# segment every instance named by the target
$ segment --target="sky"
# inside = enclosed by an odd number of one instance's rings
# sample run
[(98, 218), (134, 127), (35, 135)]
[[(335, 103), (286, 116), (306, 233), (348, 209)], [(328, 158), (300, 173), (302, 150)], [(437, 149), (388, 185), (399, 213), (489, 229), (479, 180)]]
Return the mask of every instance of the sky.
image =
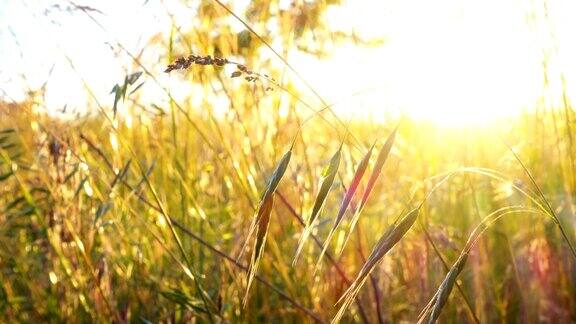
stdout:
[[(383, 46), (367, 49), (349, 44), (336, 48), (329, 59), (321, 61), (307, 54), (296, 52), (290, 54), (290, 62), (328, 102), (339, 102), (335, 109), (343, 115), (349, 114), (377, 120), (392, 112), (448, 124), (467, 124), (488, 122), (496, 118), (511, 116), (534, 107), (543, 94), (544, 75), (542, 65), (544, 52), (549, 56), (549, 79), (552, 101), (560, 98), (563, 77), (569, 96), (574, 99), (576, 92), (576, 44), (572, 33), (576, 28), (576, 2), (571, 0), (460, 0), (377, 0), (349, 0), (341, 7), (331, 7), (326, 14), (327, 21), (334, 30), (355, 31), (364, 36), (382, 38)], [(51, 7), (55, 3), (65, 8), (66, 1), (26, 0), (0, 0), (0, 94), (18, 100), (23, 99), (27, 84), (35, 89), (47, 81), (46, 108), (52, 110), (66, 106), (82, 110), (88, 97), (82, 82), (88, 83), (99, 101), (109, 107), (114, 99), (109, 93), (115, 82), (121, 82), (126, 74), (134, 71), (130, 59), (111, 45), (118, 41), (133, 53), (138, 53), (153, 35), (168, 35), (171, 23), (165, 12), (174, 13), (178, 25), (190, 24), (193, 11), (176, 0), (88, 0), (77, 3), (95, 8), (103, 13), (93, 13), (109, 32), (104, 32), (84, 15), (78, 13), (71, 15)], [(178, 92), (176, 81), (159, 73), (160, 81)], [(241, 8), (247, 1), (233, 1), (233, 8)], [(77, 71), (71, 69), (67, 57), (71, 59)], [(154, 97), (155, 91), (142, 91)], [(230, 21), (237, 29), (239, 22)]]
[[(17, 100), (22, 100), (27, 84), (36, 89), (47, 81), (47, 94), (46, 103), (50, 109), (60, 108), (67, 104), (72, 107), (84, 105), (87, 97), (81, 77), (91, 86), (100, 98), (105, 99), (113, 85), (110, 80), (121, 81), (131, 65), (129, 59), (117, 53), (109, 44), (114, 44), (114, 38), (131, 51), (138, 52), (163, 23), (154, 14), (154, 4), (143, 6), (144, 0), (116, 1), (85, 1), (80, 4), (100, 9), (104, 14), (94, 13), (111, 34), (107, 34), (85, 16), (78, 12), (72, 16), (51, 6), (58, 3), (63, 9), (66, 5), (65, 1), (24, 0), (20, 1), (0, 0), (0, 58), (0, 88)], [(78, 72), (71, 70), (67, 57), (71, 59)]]

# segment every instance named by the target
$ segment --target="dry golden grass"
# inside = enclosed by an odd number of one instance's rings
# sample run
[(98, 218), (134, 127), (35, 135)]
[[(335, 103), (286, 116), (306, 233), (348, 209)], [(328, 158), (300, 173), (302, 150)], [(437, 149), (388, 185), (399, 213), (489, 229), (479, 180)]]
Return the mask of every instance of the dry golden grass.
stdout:
[[(92, 113), (69, 121), (47, 114), (40, 95), (18, 103), (0, 103), (0, 320), (4, 322), (348, 322), (384, 323), (409, 322), (547, 322), (568, 323), (576, 321), (575, 180), (573, 135), (574, 111), (569, 102), (560, 107), (540, 106), (534, 114), (526, 113), (485, 128), (451, 129), (407, 118), (380, 124), (352, 120), (347, 126), (307, 82), (318, 103), (303, 99), (291, 82), (264, 74), (281, 75), (278, 65), (258, 59), (270, 40), (253, 33), (253, 37), (266, 45), (244, 44), (245, 37), (224, 28), (219, 36), (211, 39), (208, 23), (188, 33), (173, 28), (170, 40), (160, 44), (166, 65), (147, 64), (118, 44), (134, 66), (106, 104), (94, 99), (86, 105)], [(200, 95), (224, 97), (229, 107), (219, 112), (208, 99), (200, 108), (191, 104), (192, 98), (178, 101), (157, 76), (167, 73), (200, 86)], [(158, 105), (141, 100), (141, 81), (155, 85), (163, 92)], [(227, 7), (205, 6), (198, 14), (208, 22), (231, 13)], [(297, 72), (282, 55), (274, 52), (290, 71)], [(311, 10), (325, 10), (326, 3), (319, 1)], [(231, 75), (223, 69), (231, 65), (235, 68)], [(281, 41), (291, 43), (288, 31)]]

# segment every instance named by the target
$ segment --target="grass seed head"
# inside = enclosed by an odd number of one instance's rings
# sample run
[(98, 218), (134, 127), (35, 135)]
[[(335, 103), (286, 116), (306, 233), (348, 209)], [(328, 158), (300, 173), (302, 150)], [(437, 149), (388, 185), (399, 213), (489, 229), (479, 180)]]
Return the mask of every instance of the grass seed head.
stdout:
[(338, 323), (346, 310), (354, 300), (371, 272), (381, 261), (386, 254), (399, 242), (413, 225), (419, 214), (419, 208), (417, 208), (412, 210), (405, 216), (387, 230), (375, 246), (359, 273), (346, 292), (342, 296), (339, 302), (343, 301), (339, 310), (331, 322)]

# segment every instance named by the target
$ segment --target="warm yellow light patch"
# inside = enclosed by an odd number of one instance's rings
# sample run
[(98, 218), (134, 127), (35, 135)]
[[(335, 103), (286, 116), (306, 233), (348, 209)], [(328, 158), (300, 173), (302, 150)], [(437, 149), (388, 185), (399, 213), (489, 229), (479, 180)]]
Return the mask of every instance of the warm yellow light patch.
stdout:
[(49, 278), (51, 283), (54, 285), (58, 282), (58, 279), (56, 275), (53, 271), (50, 271), (49, 274)]
[[(564, 90), (572, 101), (576, 101), (576, 46), (572, 36), (576, 28), (576, 0), (469, 0), (465, 1), (443, 0), (434, 1), (420, 0), (344, 0), (343, 6), (330, 6), (324, 17), (333, 30), (355, 31), (361, 39), (382, 38), (383, 45), (373, 48), (363, 48), (348, 44), (331, 47), (332, 58), (323, 61), (294, 50), (287, 56), (290, 62), (328, 102), (339, 102), (335, 109), (346, 118), (348, 114), (374, 121), (384, 121), (389, 116), (405, 114), (413, 118), (431, 120), (445, 125), (462, 126), (486, 123), (505, 116), (512, 116), (544, 102), (550, 105), (561, 104), (561, 95)], [(95, 99), (86, 93), (84, 83), (88, 84), (99, 102), (107, 108), (113, 103), (109, 92), (112, 84), (123, 80), (129, 60), (110, 55), (108, 48), (100, 46), (110, 35), (92, 31), (92, 22), (68, 22), (65, 28), (31, 24), (23, 11), (17, 21), (26, 26), (27, 34), (36, 35), (34, 48), (43, 48), (42, 57), (59, 57), (57, 68), (49, 81), (45, 105), (51, 110), (82, 110), (86, 103)], [(169, 30), (157, 26), (169, 25), (172, 17), (183, 30), (191, 29), (193, 11), (176, 0), (142, 6), (136, 15), (130, 2), (98, 1), (96, 7), (107, 13), (104, 25), (133, 53), (142, 49), (137, 39), (146, 39), (161, 31), (163, 39), (169, 39)], [(206, 96), (216, 116), (225, 118), (229, 113), (230, 104), (226, 99), (207, 95), (202, 85), (183, 83), (180, 78), (159, 73), (155, 76), (179, 103), (189, 96), (193, 107), (202, 107)], [(148, 83), (137, 93), (142, 104), (157, 102), (164, 92)], [(162, 23), (150, 25), (150, 16), (167, 10), (174, 16), (159, 17)], [(242, 13), (249, 1), (243, 0), (230, 3), (235, 11)], [(234, 31), (244, 30), (244, 26), (233, 18), (229, 22)], [(63, 52), (74, 60), (75, 71), (64, 57)], [(131, 13), (133, 23), (125, 24), (126, 11)], [(313, 103), (313, 97), (305, 90), (304, 99)], [(291, 1), (281, 1), (279, 7), (287, 9)], [(281, 43), (277, 37), (271, 43), (279, 50)], [(128, 104), (122, 102), (118, 108), (121, 114)], [(279, 26), (271, 23), (265, 27), (272, 31)], [(278, 67), (283, 65), (276, 57), (271, 60)], [(150, 123), (146, 116), (140, 116), (142, 124)], [(254, 26), (259, 32), (266, 33), (264, 26)], [(260, 59), (272, 54), (263, 50)], [(51, 44), (65, 45), (62, 51)], [(25, 10), (23, 6), (15, 6), (15, 10)], [(127, 126), (131, 128), (132, 120), (126, 120)], [(285, 117), (287, 110), (283, 109), (280, 115)], [(542, 67), (546, 59), (546, 74)], [(86, 39), (86, 33), (94, 36)]]
[[(321, 61), (303, 54), (294, 53), (294, 65), (305, 73), (306, 78), (331, 102), (345, 100), (335, 108), (339, 113), (384, 121), (389, 114), (405, 114), (418, 119), (430, 120), (441, 124), (454, 126), (486, 123), (503, 117), (516, 115), (525, 109), (533, 109), (544, 96), (560, 99), (563, 90), (562, 77), (567, 81), (565, 85), (569, 96), (576, 97), (576, 87), (569, 81), (576, 81), (576, 64), (569, 57), (576, 57), (576, 44), (569, 35), (576, 29), (576, 22), (567, 12), (576, 12), (576, 1), (547, 1), (548, 17), (544, 15), (544, 3), (524, 1), (436, 1), (416, 0), (364, 1), (349, 1), (342, 7), (332, 7), (325, 17), (334, 29), (355, 30), (362, 35), (382, 38), (385, 44), (376, 48), (365, 48), (348, 45), (336, 49), (330, 60)], [(545, 54), (548, 60), (548, 89), (544, 89), (545, 79), (543, 64)], [(361, 93), (351, 98), (356, 91)]]

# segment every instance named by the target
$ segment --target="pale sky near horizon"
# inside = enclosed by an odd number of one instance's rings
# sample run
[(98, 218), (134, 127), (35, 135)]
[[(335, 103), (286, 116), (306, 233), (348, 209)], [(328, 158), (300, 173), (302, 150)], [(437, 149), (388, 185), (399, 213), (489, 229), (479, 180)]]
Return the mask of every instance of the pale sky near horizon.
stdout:
[[(361, 33), (385, 38), (384, 46), (367, 50), (348, 45), (336, 49), (331, 59), (322, 62), (301, 53), (293, 53), (289, 60), (329, 102), (349, 99), (335, 108), (343, 114), (359, 113), (378, 116), (384, 111), (400, 111), (419, 118), (449, 121), (457, 123), (491, 119), (495, 116), (508, 116), (533, 106), (541, 95), (543, 82), (542, 57), (544, 48), (559, 48), (550, 61), (551, 83), (557, 94), (561, 86), (560, 74), (566, 78), (569, 96), (576, 100), (576, 43), (573, 39), (576, 28), (576, 2), (569, 0), (547, 0), (549, 21), (534, 27), (529, 18), (534, 13), (541, 18), (544, 1), (526, 0), (442, 0), (436, 1), (416, 0), (346, 1), (343, 8), (333, 8), (327, 12), (327, 19), (335, 30), (353, 28)], [(77, 74), (72, 71), (63, 53), (70, 57), (81, 74), (103, 104), (110, 107), (113, 98), (109, 93), (115, 82), (121, 82), (126, 72), (133, 72), (130, 59), (122, 53), (115, 55), (107, 44), (112, 36), (133, 52), (141, 50), (152, 35), (169, 32), (171, 26), (165, 11), (175, 12), (178, 23), (190, 23), (193, 11), (174, 0), (159, 1), (155, 0), (88, 0), (77, 3), (97, 8), (104, 14), (94, 14), (112, 35), (104, 33), (81, 12), (71, 15), (53, 10), (49, 16), (59, 24), (51, 23), (43, 14), (52, 4), (59, 3), (63, 6), (66, 2), (34, 0), (11, 1), (0, 0), (0, 88), (17, 100), (22, 98), (23, 83), (19, 75), (24, 74), (33, 88), (48, 80), (47, 103), (49, 108), (82, 106), (87, 97)], [(172, 81), (159, 72), (160, 80), (170, 87)], [(350, 98), (351, 93), (365, 91), (362, 95)], [(232, 1), (239, 6), (247, 1)]]
[[(13, 97), (21, 99), (23, 95), (21, 91), (24, 85), (19, 74), (24, 74), (32, 89), (41, 86), (43, 82), (48, 81), (47, 104), (53, 108), (67, 104), (71, 106), (83, 104), (87, 95), (77, 95), (85, 92), (77, 74), (72, 71), (64, 54), (71, 58), (79, 72), (99, 95), (105, 95), (110, 91), (114, 83), (122, 81), (126, 69), (130, 69), (131, 65), (129, 59), (120, 55), (116, 57), (108, 44), (114, 44), (109, 35), (105, 34), (81, 12), (71, 15), (50, 7), (57, 3), (65, 7), (66, 2), (34, 0), (18, 1), (0, 0), (0, 10), (2, 17), (0, 21), (0, 56), (5, 59), (0, 60), (0, 86)], [(158, 31), (158, 24), (150, 23), (156, 21), (151, 6), (143, 8), (144, 0), (114, 1), (107, 0), (101, 1), (91, 0), (80, 3), (101, 10), (103, 14), (93, 13), (113, 35), (119, 41), (130, 50), (135, 52), (144, 46), (150, 36)], [(44, 15), (45, 11), (50, 9), (50, 14)], [(130, 17), (127, 24), (126, 17)]]

